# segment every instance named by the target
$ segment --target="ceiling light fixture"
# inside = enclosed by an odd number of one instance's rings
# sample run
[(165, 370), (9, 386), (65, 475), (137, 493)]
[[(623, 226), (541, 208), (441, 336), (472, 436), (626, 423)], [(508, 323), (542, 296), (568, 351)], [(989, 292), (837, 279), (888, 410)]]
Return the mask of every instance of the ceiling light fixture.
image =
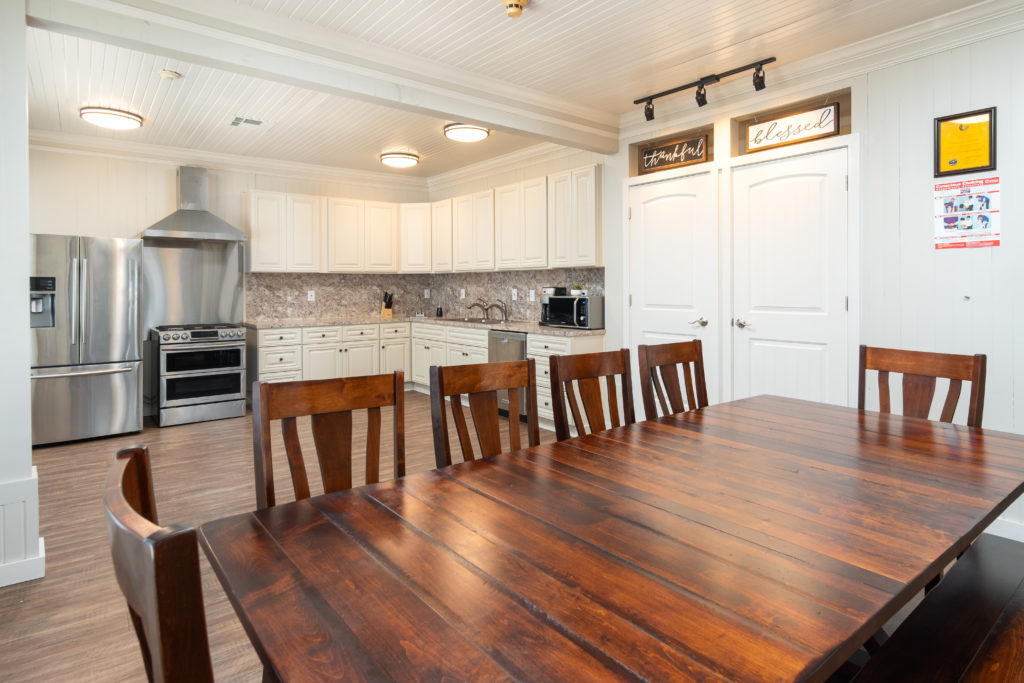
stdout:
[(527, 6), (530, 0), (501, 0), (502, 4), (504, 5), (508, 16), (514, 18), (521, 16), (523, 8)]
[(161, 69), (158, 73), (161, 78), (167, 80), (175, 81), (181, 78), (182, 74), (176, 71), (169, 69)]
[(764, 65), (776, 62), (776, 57), (769, 57), (743, 66), (720, 73), (706, 76), (687, 84), (654, 94), (641, 97), (633, 101), (634, 106), (644, 103), (644, 113), (647, 121), (653, 120), (653, 100), (658, 98), (677, 93), (690, 88), (697, 88), (696, 101), (699, 107), (704, 107), (707, 103), (706, 85), (716, 83), (725, 78), (747, 70), (754, 70), (753, 82), (756, 92), (765, 88)]
[(125, 130), (136, 129), (142, 126), (143, 122), (142, 117), (134, 113), (99, 107), (85, 107), (80, 109), (80, 117), (91, 124), (105, 128), (119, 130)]
[(470, 124), (456, 123), (452, 123), (444, 126), (443, 132), (446, 137), (452, 140), (460, 142), (475, 142), (483, 140), (489, 136), (490, 131), (486, 128)]
[(380, 155), (380, 159), (381, 163), (387, 166), (395, 168), (409, 168), (419, 164), (419, 156), (415, 154), (402, 152), (387, 152)]

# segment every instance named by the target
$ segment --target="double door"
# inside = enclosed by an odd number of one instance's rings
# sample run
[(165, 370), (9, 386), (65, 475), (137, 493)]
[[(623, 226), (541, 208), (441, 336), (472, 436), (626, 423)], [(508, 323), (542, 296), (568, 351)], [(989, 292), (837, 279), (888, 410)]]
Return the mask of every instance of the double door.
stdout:
[(379, 341), (349, 341), (339, 344), (329, 344), (303, 347), (303, 380), (359, 376), (379, 374), (380, 362)]

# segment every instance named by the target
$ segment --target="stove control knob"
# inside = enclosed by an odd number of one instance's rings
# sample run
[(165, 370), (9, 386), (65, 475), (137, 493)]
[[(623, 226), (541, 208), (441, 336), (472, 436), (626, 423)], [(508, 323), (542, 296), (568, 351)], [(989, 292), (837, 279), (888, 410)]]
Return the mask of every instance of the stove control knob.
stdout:
[(225, 338), (227, 338), (229, 335), (230, 334), (226, 331), (222, 330), (220, 333), (220, 337)]
[(236, 332), (234, 331), (229, 331), (228, 334), (229, 337), (234, 337), (236, 336)]
[(181, 335), (182, 340), (186, 340), (189, 339), (189, 333), (185, 332), (184, 331)]
[(168, 341), (171, 339), (171, 335), (168, 333), (164, 333), (162, 336), (162, 340), (167, 341)]
[(179, 338), (179, 334), (176, 333), (172, 335), (172, 339), (174, 340), (178, 340)]

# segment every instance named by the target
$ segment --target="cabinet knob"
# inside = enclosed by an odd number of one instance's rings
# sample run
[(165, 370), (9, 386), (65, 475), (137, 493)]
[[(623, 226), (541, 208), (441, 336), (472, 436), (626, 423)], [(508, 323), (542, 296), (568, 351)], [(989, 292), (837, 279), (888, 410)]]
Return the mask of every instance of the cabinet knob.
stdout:
[(548, 349), (550, 348), (549, 345), (545, 344), (543, 347), (544, 349)]
[(283, 340), (285, 336), (281, 335), (279, 336), (279, 340)]
[(364, 331), (359, 331), (361, 332), (358, 334), (363, 335), (366, 333)]
[(279, 362), (283, 362), (283, 357), (279, 357)]
[(322, 332), (321, 337), (326, 337), (326, 335), (327, 334), (323, 333)]

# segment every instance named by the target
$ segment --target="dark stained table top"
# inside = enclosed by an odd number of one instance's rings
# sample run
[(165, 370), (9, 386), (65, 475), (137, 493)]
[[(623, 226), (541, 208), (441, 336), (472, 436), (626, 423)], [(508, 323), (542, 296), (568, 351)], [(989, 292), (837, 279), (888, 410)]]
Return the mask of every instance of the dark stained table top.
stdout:
[(1024, 489), (1024, 437), (763, 395), (474, 462), (206, 523), (200, 527), (200, 540), (262, 659), (284, 680), (383, 679), (543, 680), (670, 679), (777, 681), (824, 679), (982, 531)]

